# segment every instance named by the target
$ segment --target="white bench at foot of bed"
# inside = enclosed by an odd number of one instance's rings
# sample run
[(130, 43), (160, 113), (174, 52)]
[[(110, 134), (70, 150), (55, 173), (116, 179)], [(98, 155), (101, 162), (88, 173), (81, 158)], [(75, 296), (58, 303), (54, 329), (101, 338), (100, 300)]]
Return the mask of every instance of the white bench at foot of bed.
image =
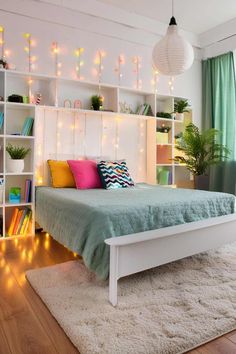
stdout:
[(117, 281), (122, 277), (161, 265), (215, 248), (231, 242), (236, 241), (236, 213), (229, 215), (211, 218), (205, 220), (178, 225), (155, 230), (106, 239), (105, 241), (110, 247), (110, 264), (109, 287), (109, 300), (113, 306), (117, 306)]

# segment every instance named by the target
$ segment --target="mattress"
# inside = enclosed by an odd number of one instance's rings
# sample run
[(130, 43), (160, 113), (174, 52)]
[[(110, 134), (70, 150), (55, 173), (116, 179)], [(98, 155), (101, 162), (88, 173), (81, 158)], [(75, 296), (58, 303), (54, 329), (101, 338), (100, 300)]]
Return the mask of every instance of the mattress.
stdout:
[(235, 212), (235, 197), (229, 194), (194, 190), (178, 189), (142, 184), (138, 184), (134, 187), (125, 189), (106, 190), (102, 189), (84, 190), (79, 190), (71, 188), (36, 187), (36, 220), (43, 229), (50, 233), (56, 240), (83, 257), (85, 265), (101, 279), (107, 279), (109, 272), (109, 247), (104, 243), (104, 239), (186, 223), (229, 214)]

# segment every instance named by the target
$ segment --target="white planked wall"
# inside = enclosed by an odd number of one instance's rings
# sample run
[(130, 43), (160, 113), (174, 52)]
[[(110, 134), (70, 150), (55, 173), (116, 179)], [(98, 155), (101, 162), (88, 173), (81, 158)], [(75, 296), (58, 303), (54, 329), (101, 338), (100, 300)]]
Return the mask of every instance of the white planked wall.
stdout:
[(50, 159), (64, 160), (69, 159), (85, 158), (94, 159), (126, 159), (129, 168), (133, 179), (137, 182), (146, 182), (146, 120), (118, 116), (85, 114), (83, 113), (64, 111), (51, 108), (37, 108), (36, 131), (36, 182), (41, 180), (42, 184), (48, 185), (50, 181), (48, 173), (47, 160)]
[[(135, 56), (141, 56), (141, 64), (140, 75), (143, 90), (152, 90), (152, 48), (165, 32), (167, 26), (162, 24), (160, 34), (156, 33), (161, 24), (143, 17), (128, 13), (121, 15), (118, 10), (113, 12), (108, 6), (107, 10), (110, 14), (111, 20), (103, 19), (99, 11), (97, 2), (90, 0), (90, 4), (98, 16), (86, 14), (83, 10), (86, 5), (83, 0), (78, 0), (78, 10), (80, 7), (82, 12), (69, 10), (58, 6), (46, 4), (40, 1), (24, 0), (12, 0), (8, 2), (0, 2), (0, 25), (5, 26), (5, 33), (6, 49), (10, 50), (9, 62), (15, 64), (18, 70), (27, 70), (27, 57), (24, 50), (25, 40), (22, 35), (26, 32), (30, 32), (35, 42), (32, 53), (37, 59), (35, 63), (35, 71), (41, 73), (54, 74), (53, 60), (50, 48), (52, 41), (58, 41), (60, 49), (59, 60), (62, 64), (62, 77), (74, 77), (76, 60), (74, 53), (75, 48), (80, 47), (86, 48), (83, 55), (84, 65), (82, 69), (82, 75), (87, 80), (97, 81), (98, 79), (95, 73), (96, 66), (94, 62), (95, 56), (98, 49), (104, 50), (107, 54), (103, 61), (104, 69), (102, 75), (102, 81), (106, 83), (118, 84), (118, 78), (114, 70), (117, 63), (118, 54), (123, 54), (125, 58), (125, 64), (122, 68), (123, 76), (121, 82), (122, 86), (134, 87), (136, 78), (131, 58)], [(175, 78), (173, 95), (180, 97), (189, 97), (193, 110), (193, 119), (196, 124), (201, 125), (201, 73), (200, 50), (195, 48), (196, 58), (191, 69), (182, 75)], [(159, 94), (167, 95), (170, 93), (168, 84), (169, 78), (164, 76), (159, 76), (157, 89)], [(56, 5), (59, 1), (50, 1)], [(191, 41), (197, 45), (196, 40)]]

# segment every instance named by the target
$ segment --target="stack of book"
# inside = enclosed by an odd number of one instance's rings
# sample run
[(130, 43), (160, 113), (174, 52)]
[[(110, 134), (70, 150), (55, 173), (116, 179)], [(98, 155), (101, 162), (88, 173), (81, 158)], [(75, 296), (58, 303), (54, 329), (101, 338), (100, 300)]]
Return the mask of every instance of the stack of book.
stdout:
[(32, 181), (30, 179), (26, 179), (25, 184), (25, 190), (24, 199), (25, 203), (30, 203), (31, 201), (31, 195)]
[(151, 108), (150, 104), (145, 103), (143, 104), (138, 106), (137, 110), (136, 110), (135, 114), (140, 115), (149, 116), (153, 116), (152, 108)]
[(32, 131), (34, 120), (32, 117), (27, 117), (24, 122), (22, 129), (21, 135), (26, 136), (30, 136), (32, 133)]
[(32, 210), (27, 208), (22, 209), (16, 208), (15, 208), (11, 219), (9, 228), (7, 234), (9, 235), (7, 236), (18, 235), (26, 235), (30, 227), (32, 216)]
[(4, 113), (2, 112), (0, 112), (0, 129), (2, 129), (4, 120)]

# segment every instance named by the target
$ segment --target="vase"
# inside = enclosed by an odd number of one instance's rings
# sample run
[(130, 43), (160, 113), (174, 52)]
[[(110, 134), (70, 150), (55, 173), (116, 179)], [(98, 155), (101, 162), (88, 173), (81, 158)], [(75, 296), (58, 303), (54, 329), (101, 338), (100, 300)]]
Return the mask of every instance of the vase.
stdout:
[(22, 173), (24, 169), (24, 159), (9, 159), (7, 162), (7, 171), (11, 173)]
[(184, 119), (184, 113), (180, 113), (176, 112), (176, 114), (175, 119), (179, 121), (183, 121)]
[(194, 178), (194, 185), (195, 189), (202, 190), (207, 190), (208, 192), (209, 188), (209, 176), (205, 175), (195, 175)]

